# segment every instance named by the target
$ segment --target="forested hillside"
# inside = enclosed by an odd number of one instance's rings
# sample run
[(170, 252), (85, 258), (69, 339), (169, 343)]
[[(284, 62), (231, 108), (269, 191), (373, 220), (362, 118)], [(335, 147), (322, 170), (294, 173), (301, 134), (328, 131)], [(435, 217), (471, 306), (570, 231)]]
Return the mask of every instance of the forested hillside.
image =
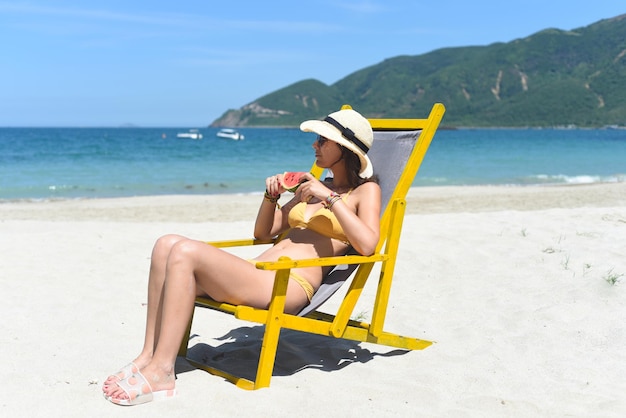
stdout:
[(485, 127), (568, 126), (594, 127), (610, 125), (626, 125), (626, 14), (570, 31), (547, 29), (522, 39), (483, 46), (439, 49), (423, 55), (393, 57), (373, 66), (359, 70), (329, 86), (317, 80), (304, 80), (264, 96), (236, 110), (229, 110), (210, 125), (215, 126), (296, 126), (304, 119), (319, 118), (339, 108), (341, 104), (348, 103), (368, 117), (423, 117), (434, 102), (443, 102), (447, 109), (443, 125), (450, 127)]

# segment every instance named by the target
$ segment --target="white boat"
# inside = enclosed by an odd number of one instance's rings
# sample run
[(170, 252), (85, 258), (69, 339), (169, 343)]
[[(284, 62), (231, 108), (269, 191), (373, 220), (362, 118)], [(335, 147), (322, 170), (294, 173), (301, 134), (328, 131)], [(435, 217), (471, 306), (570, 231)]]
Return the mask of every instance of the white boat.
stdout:
[(202, 134), (196, 129), (190, 129), (189, 132), (179, 133), (177, 135), (178, 138), (197, 139), (202, 139)]
[(219, 137), (224, 138), (235, 140), (242, 140), (244, 139), (244, 135), (233, 129), (229, 128), (225, 128), (218, 131), (216, 135)]

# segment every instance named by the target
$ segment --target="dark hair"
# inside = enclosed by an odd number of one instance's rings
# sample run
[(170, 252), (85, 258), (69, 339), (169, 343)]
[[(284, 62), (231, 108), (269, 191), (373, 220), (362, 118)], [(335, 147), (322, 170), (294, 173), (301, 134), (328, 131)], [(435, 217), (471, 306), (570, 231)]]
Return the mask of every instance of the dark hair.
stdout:
[(371, 181), (378, 183), (378, 179), (376, 175), (368, 178), (362, 178), (359, 174), (361, 170), (361, 162), (357, 154), (343, 146), (340, 145), (342, 153), (342, 157), (345, 161), (347, 176), (348, 183), (351, 188), (355, 188), (359, 186), (364, 183)]

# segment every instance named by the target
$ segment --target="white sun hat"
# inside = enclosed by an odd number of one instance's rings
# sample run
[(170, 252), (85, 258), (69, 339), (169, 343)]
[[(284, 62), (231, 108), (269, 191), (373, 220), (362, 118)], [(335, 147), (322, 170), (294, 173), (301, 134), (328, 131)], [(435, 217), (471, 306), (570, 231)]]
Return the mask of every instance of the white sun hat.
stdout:
[(361, 178), (370, 178), (373, 174), (373, 169), (371, 161), (366, 154), (369, 150), (373, 142), (373, 132), (369, 121), (359, 113), (352, 109), (343, 109), (330, 114), (323, 120), (309, 120), (301, 123), (300, 129), (305, 132), (313, 132), (337, 143), (343, 146), (353, 152), (358, 156), (361, 163), (361, 170), (359, 174)]

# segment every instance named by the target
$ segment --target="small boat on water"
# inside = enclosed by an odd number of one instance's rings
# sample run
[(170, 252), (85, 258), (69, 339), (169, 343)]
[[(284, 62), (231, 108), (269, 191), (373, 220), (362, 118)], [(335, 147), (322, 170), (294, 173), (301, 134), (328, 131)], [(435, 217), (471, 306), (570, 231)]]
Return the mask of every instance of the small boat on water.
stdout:
[(245, 136), (234, 129), (228, 128), (224, 128), (217, 132), (216, 136), (223, 138), (234, 140), (243, 140)]
[(189, 132), (178, 133), (177, 136), (178, 138), (195, 139), (202, 139), (202, 134), (197, 130), (199, 129), (190, 129)]

